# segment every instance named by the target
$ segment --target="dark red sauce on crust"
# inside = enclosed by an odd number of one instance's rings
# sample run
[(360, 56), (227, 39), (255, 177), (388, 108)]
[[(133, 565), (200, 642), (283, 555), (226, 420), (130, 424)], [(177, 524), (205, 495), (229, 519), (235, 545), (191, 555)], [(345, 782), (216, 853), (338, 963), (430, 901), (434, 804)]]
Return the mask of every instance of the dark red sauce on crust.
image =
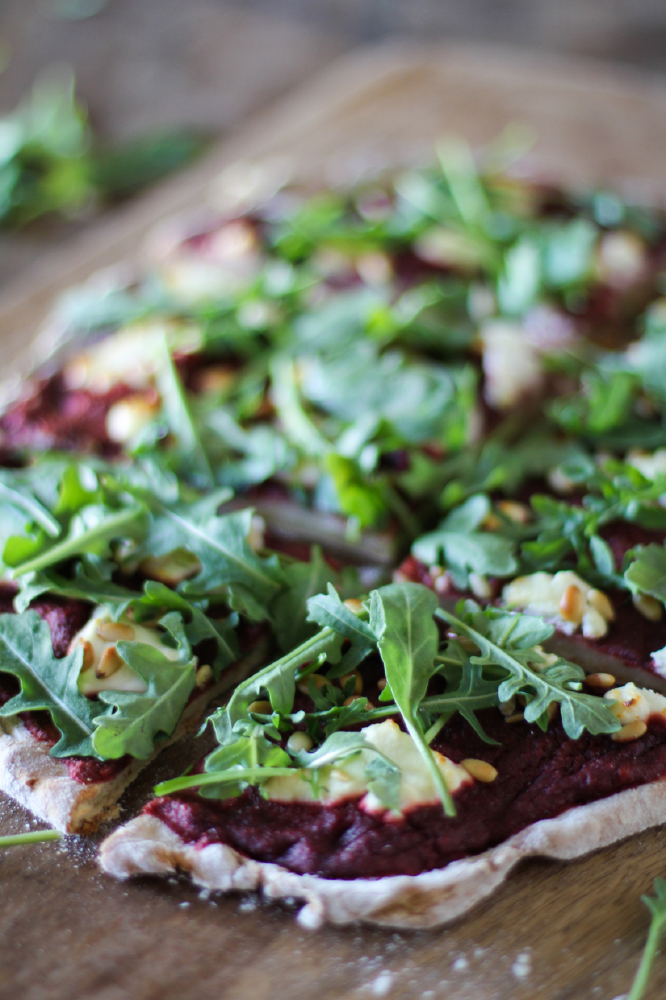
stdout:
[(501, 746), (486, 745), (458, 715), (450, 721), (432, 746), (457, 762), (467, 757), (481, 758), (496, 766), (499, 775), (492, 784), (475, 783), (460, 790), (455, 797), (457, 817), (446, 819), (439, 804), (416, 807), (397, 820), (368, 815), (360, 808), (358, 798), (327, 807), (317, 803), (286, 803), (264, 800), (254, 788), (235, 798), (224, 800), (203, 799), (194, 791), (156, 799), (144, 808), (147, 813), (158, 817), (186, 841), (200, 847), (220, 841), (257, 860), (279, 863), (291, 871), (345, 879), (416, 873), (442, 867), (451, 861), (479, 853), (499, 843), (537, 820), (557, 816), (566, 810), (666, 776), (666, 720), (653, 716), (644, 737), (629, 743), (616, 743), (607, 736), (584, 734), (577, 740), (569, 740), (558, 721), (544, 734), (537, 726), (507, 724), (496, 710), (479, 713), (487, 734), (501, 741)]

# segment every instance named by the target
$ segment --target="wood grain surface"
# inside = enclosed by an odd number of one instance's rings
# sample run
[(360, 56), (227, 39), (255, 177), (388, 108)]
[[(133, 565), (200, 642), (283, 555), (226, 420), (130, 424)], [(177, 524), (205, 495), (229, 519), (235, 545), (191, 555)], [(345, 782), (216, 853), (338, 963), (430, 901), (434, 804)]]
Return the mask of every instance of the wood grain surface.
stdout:
[[(253, 899), (202, 899), (185, 881), (116, 883), (96, 871), (94, 846), (80, 841), (15, 848), (0, 857), (3, 898), (0, 908), (0, 1000), (181, 1000), (195, 996), (201, 1000), (297, 1000), (388, 997), (458, 1000), (614, 1000), (628, 989), (647, 927), (647, 915), (639, 900), (657, 874), (666, 874), (665, 832), (655, 830), (575, 863), (529, 862), (513, 874), (501, 890), (466, 919), (442, 931), (412, 933), (353, 928), (307, 933), (298, 929), (288, 908), (259, 904)], [(124, 256), (137, 260), (142, 237), (157, 219), (200, 203), (212, 178), (226, 163), (278, 155), (289, 157), (295, 176), (305, 183), (348, 180), (385, 166), (424, 161), (437, 138), (449, 131), (464, 135), (475, 145), (489, 140), (510, 121), (523, 120), (538, 134), (529, 163), (539, 174), (577, 184), (611, 183), (656, 199), (666, 188), (666, 93), (652, 83), (619, 71), (555, 59), (473, 48), (431, 49), (373, 50), (342, 62), (220, 147), (208, 160), (116, 216), (66, 252), (51, 256), (0, 300), (0, 334), (4, 367), (31, 363), (25, 348), (57, 291)], [(125, 801), (127, 816), (137, 809), (158, 779), (183, 764), (173, 747), (142, 777)], [(24, 830), (30, 818), (5, 798), (0, 803), (0, 833)], [(666, 958), (658, 967), (647, 996), (652, 1000), (666, 996)], [(185, 756), (192, 760), (204, 747), (190, 743)]]

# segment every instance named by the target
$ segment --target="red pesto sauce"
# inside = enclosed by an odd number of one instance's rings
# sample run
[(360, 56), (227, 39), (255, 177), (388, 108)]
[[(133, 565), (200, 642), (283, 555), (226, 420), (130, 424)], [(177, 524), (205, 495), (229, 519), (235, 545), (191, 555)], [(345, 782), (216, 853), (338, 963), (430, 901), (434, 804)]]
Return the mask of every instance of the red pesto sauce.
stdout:
[(484, 851), (539, 820), (556, 816), (569, 809), (666, 776), (666, 721), (656, 715), (650, 719), (647, 734), (634, 742), (618, 743), (606, 736), (583, 735), (577, 740), (568, 739), (558, 719), (544, 734), (536, 725), (507, 724), (498, 711), (491, 709), (478, 713), (487, 734), (502, 742), (497, 747), (484, 743), (458, 714), (446, 725), (432, 747), (457, 762), (469, 757), (486, 760), (499, 771), (493, 783), (476, 782), (455, 794), (456, 818), (445, 818), (440, 804), (415, 807), (396, 820), (365, 813), (356, 798), (328, 806), (317, 803), (285, 803), (263, 799), (255, 788), (228, 800), (202, 799), (194, 790), (152, 800), (143, 811), (159, 818), (187, 842), (201, 848), (213, 843), (225, 843), (255, 860), (277, 863), (296, 873), (343, 879), (417, 873), (442, 867), (452, 861)]

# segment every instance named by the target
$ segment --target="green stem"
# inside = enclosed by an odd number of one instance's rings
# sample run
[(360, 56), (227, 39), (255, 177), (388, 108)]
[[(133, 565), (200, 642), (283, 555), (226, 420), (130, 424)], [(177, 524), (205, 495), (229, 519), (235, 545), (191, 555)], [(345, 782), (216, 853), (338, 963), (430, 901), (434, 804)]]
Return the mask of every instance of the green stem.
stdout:
[(456, 811), (452, 796), (435, 758), (415, 718), (403, 711), (402, 716), (409, 734), (412, 738), (429, 770), (434, 784), (442, 803), (445, 815), (452, 817), (456, 816)]
[(666, 925), (666, 914), (659, 919), (654, 919), (651, 925), (642, 958), (629, 994), (626, 1000), (641, 1000), (648, 983), (653, 963), (657, 953), (659, 942)]
[(102, 541), (121, 537), (125, 528), (139, 517), (145, 515), (145, 507), (137, 505), (116, 513), (105, 519), (93, 528), (83, 532), (74, 538), (66, 539), (60, 543), (53, 546), (33, 559), (25, 562), (12, 570), (12, 578), (16, 578), (29, 572), (40, 570), (48, 566), (82, 553), (90, 546)]
[(32, 843), (58, 840), (62, 839), (62, 835), (59, 831), (51, 829), (52, 830), (38, 830), (20, 834), (0, 836), (0, 848), (15, 846)]
[(251, 768), (230, 769), (223, 772), (208, 772), (201, 774), (184, 776), (161, 783), (154, 790), (156, 795), (167, 795), (184, 789), (213, 784), (234, 784), (240, 781), (252, 783), (276, 777), (286, 777), (298, 772), (293, 768), (285, 768), (255, 767)]

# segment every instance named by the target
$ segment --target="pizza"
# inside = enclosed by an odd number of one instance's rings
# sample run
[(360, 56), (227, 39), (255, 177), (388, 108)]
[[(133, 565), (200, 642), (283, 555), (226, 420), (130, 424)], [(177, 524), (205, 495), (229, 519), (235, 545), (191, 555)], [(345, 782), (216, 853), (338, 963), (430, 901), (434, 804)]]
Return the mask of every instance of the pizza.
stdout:
[(454, 918), (483, 897), (526, 855), (573, 857), (665, 820), (666, 757), (666, 432), (664, 428), (666, 307), (662, 295), (666, 218), (657, 210), (626, 204), (612, 192), (569, 192), (495, 171), (492, 155), (478, 166), (461, 146), (444, 149), (437, 167), (374, 180), (353, 191), (302, 192), (286, 183), (243, 187), (243, 198), (161, 227), (152, 237), (144, 270), (106, 272), (60, 302), (42, 338), (56, 353), (0, 418), (3, 586), (0, 637), (3, 688), (0, 787), (64, 830), (90, 831), (117, 811), (120, 792), (159, 750), (196, 722), (225, 687), (232, 696), (208, 716), (218, 745), (187, 774), (162, 784), (140, 815), (111, 834), (101, 849), (102, 867), (117, 876), (182, 869), (210, 890), (251, 889), (306, 901), (299, 918), (307, 926), (358, 919), (401, 926), (428, 926)]

